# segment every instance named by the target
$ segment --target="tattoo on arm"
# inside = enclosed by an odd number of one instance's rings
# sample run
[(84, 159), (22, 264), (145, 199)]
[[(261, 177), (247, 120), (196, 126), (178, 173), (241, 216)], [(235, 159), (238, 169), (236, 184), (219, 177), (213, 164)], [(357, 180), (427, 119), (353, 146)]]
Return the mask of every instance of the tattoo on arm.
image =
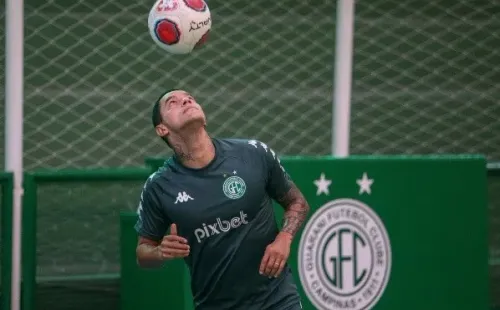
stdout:
[(290, 190), (282, 197), (276, 200), (283, 206), (285, 210), (283, 221), (283, 226), (281, 231), (289, 233), (294, 237), (297, 232), (305, 221), (310, 208), (306, 200), (303, 195), (294, 183), (292, 181)]

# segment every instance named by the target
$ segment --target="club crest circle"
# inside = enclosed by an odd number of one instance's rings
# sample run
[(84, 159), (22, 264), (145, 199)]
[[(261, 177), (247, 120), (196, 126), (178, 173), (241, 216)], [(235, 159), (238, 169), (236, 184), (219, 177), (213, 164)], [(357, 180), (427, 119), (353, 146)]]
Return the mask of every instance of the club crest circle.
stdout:
[(246, 189), (246, 185), (243, 179), (238, 176), (230, 176), (224, 181), (223, 186), (223, 191), (226, 196), (231, 199), (238, 199), (242, 197), (245, 193)]
[(314, 213), (305, 226), (300, 239), (298, 255), (298, 270), (301, 283), (309, 299), (316, 308), (324, 310), (334, 309), (369, 310), (378, 302), (386, 287), (390, 276), (392, 258), (390, 240), (382, 221), (372, 209), (362, 202), (351, 199), (337, 199), (324, 204)]

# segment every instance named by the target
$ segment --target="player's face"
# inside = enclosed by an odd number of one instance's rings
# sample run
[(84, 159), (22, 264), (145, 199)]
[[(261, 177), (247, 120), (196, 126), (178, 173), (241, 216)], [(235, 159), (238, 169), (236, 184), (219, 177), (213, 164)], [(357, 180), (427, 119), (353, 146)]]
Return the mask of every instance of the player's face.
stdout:
[(201, 107), (189, 93), (181, 90), (177, 90), (166, 94), (161, 103), (161, 112), (165, 127), (168, 131), (177, 132), (189, 126), (204, 126), (206, 122), (205, 115)]

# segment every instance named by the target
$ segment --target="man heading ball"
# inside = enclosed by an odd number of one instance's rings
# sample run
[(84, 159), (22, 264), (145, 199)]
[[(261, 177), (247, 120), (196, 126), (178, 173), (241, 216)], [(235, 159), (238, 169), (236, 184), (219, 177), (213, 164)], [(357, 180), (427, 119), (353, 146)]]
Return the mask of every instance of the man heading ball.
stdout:
[[(287, 261), (292, 240), (306, 219), (309, 207), (301, 192), (294, 184), (281, 165), (275, 153), (265, 144), (257, 140), (219, 139), (210, 137), (206, 130), (206, 117), (201, 107), (189, 93), (181, 90), (174, 90), (162, 95), (154, 105), (152, 119), (156, 132), (174, 151), (174, 155), (166, 161), (161, 168), (149, 177), (142, 190), (136, 227), (139, 237), (136, 253), (138, 264), (145, 268), (160, 267), (164, 261), (182, 257), (190, 270), (192, 291), (196, 310), (295, 310), (302, 309), (298, 292)], [(285, 209), (282, 229), (277, 228), (272, 205), (274, 199)]]

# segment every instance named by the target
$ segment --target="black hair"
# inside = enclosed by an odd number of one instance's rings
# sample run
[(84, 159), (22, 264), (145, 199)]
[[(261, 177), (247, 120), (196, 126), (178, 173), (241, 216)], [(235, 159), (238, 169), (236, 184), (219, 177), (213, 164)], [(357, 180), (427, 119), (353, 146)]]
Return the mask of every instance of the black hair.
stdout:
[[(174, 90), (169, 90), (161, 94), (155, 102), (153, 106), (152, 115), (152, 122), (154, 129), (157, 126), (162, 123), (161, 106), (161, 100), (165, 95)], [(173, 147), (172, 146), (168, 140), (168, 136), (162, 136), (161, 139), (171, 148)]]

